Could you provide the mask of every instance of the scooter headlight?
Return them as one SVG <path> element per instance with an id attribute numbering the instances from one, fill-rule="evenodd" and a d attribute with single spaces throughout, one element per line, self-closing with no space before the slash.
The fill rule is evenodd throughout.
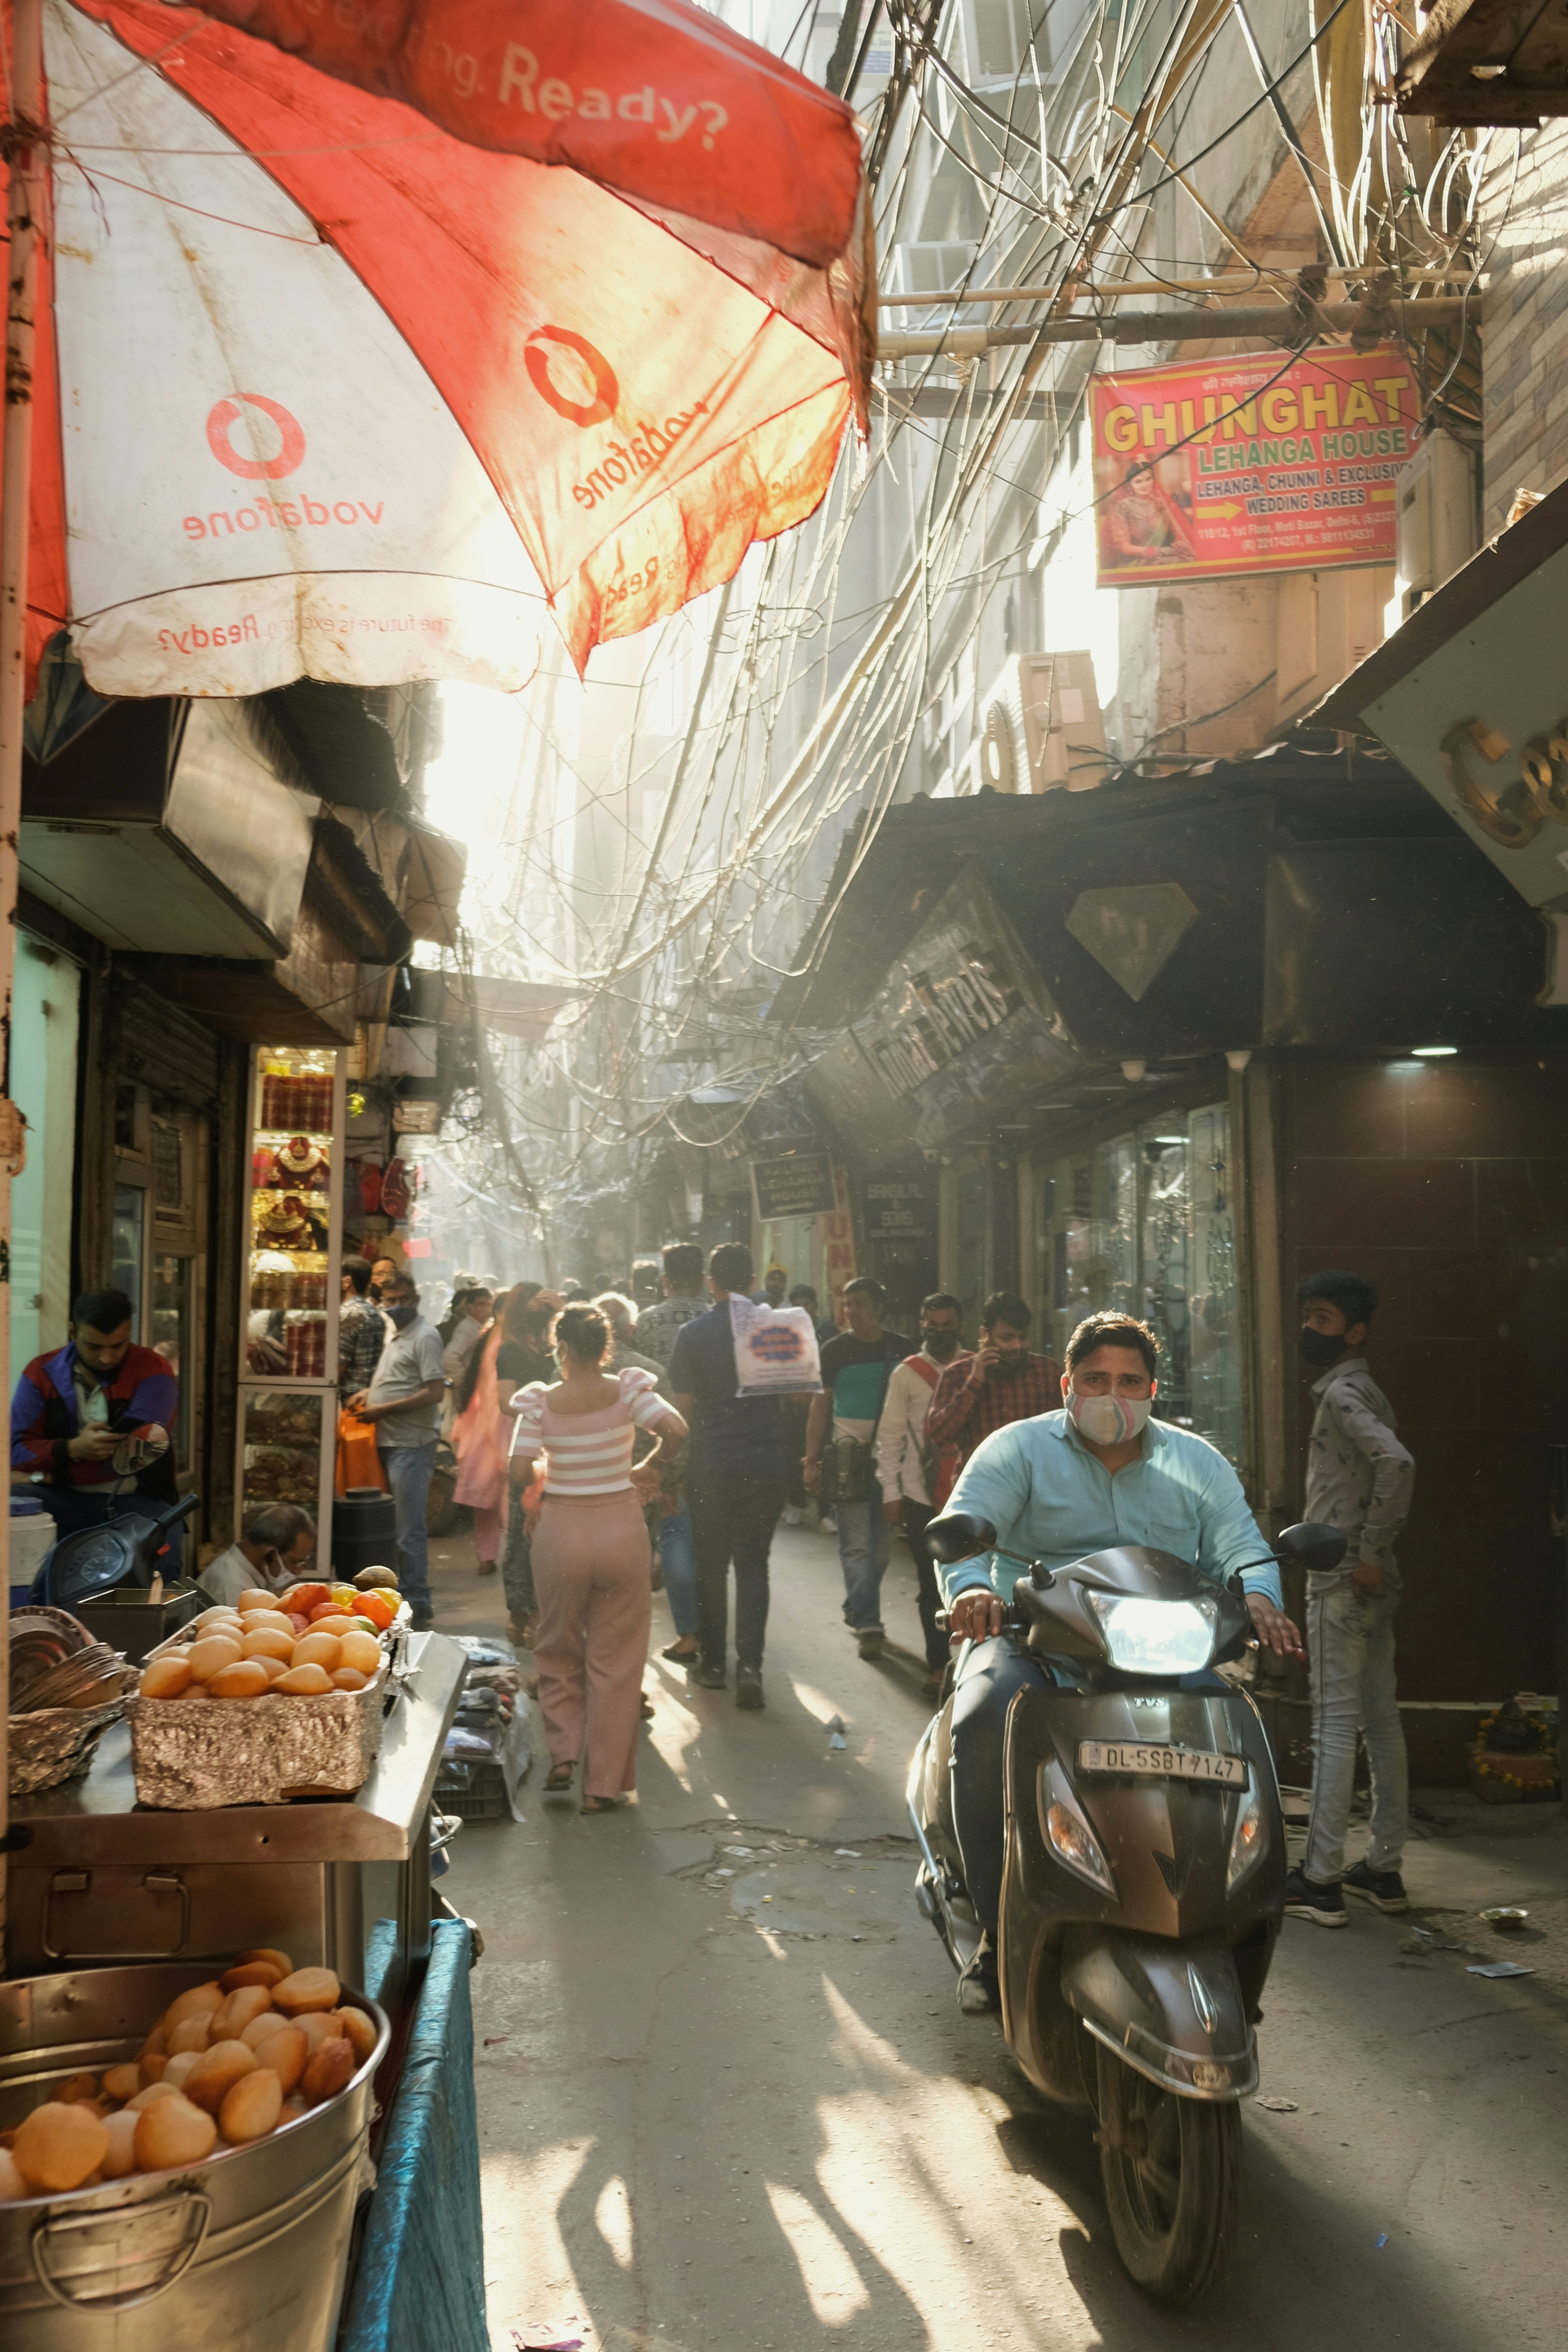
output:
<path id="1" fill-rule="evenodd" d="M 1215 1645 L 1218 1603 L 1210 1596 L 1170 1601 L 1138 1596 L 1121 1597 L 1090 1591 L 1085 1595 L 1099 1623 L 1110 1663 L 1121 1671 L 1152 1675 L 1171 1675 L 1200 1670 L 1209 1664 Z"/>
<path id="2" fill-rule="evenodd" d="M 1232 1840 L 1227 1869 L 1226 1894 L 1266 1853 L 1268 1843 L 1268 1821 L 1255 1772 L 1241 1800 Z"/>

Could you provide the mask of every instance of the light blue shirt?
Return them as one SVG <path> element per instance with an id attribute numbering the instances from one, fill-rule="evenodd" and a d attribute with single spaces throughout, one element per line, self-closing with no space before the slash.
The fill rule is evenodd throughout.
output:
<path id="1" fill-rule="evenodd" d="M 945 1509 L 985 1519 L 996 1528 L 999 1545 L 1058 1570 L 1093 1552 L 1131 1544 L 1158 1549 L 1195 1565 L 1204 1578 L 1222 1583 L 1246 1563 L 1257 1563 L 1267 1549 L 1230 1463 L 1204 1438 L 1154 1419 L 1146 1423 L 1142 1454 L 1112 1475 L 1079 1438 L 1066 1410 L 1009 1424 L 984 1439 L 965 1464 Z M 963 1560 L 942 1571 L 949 1602 L 963 1590 L 990 1585 L 1006 1601 L 1022 1570 L 994 1556 Z M 1278 1568 L 1268 1562 L 1244 1570 L 1243 1586 L 1283 1606 Z"/>

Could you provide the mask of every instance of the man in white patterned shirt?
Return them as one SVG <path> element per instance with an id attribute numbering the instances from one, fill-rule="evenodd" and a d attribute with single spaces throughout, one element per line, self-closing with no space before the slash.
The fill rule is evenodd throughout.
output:
<path id="1" fill-rule="evenodd" d="M 638 1349 L 667 1369 L 677 1333 L 686 1322 L 707 1313 L 712 1303 L 703 1289 L 704 1265 L 702 1249 L 698 1244 L 670 1243 L 661 1248 L 664 1297 L 659 1303 L 643 1309 L 636 1319 L 636 1338 Z"/>
<path id="2" fill-rule="evenodd" d="M 1286 1913 L 1331 1928 L 1347 1925 L 1346 1892 L 1389 1914 L 1409 1909 L 1400 1870 L 1408 1817 L 1408 1765 L 1397 1700 L 1394 1628 L 1402 1586 L 1392 1549 L 1410 1510 L 1415 1462 L 1395 1433 L 1395 1413 L 1370 1372 L 1365 1350 L 1378 1294 L 1370 1280 L 1331 1268 L 1301 1283 L 1300 1354 L 1321 1375 L 1311 1386 L 1316 1408 L 1310 1445 L 1304 1517 L 1340 1529 L 1349 1543 L 1344 1563 L 1334 1571 L 1309 1571 L 1307 1604 L 1314 1759 L 1312 1805 L 1303 1864 L 1288 1874 Z M 1372 1780 L 1371 1842 L 1365 1858 L 1346 1874 L 1343 1862 L 1359 1732 L 1366 1744 Z"/>

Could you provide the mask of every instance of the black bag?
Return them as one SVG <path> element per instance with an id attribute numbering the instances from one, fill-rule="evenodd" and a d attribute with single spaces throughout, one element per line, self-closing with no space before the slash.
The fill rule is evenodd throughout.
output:
<path id="1" fill-rule="evenodd" d="M 822 1452 L 822 1477 L 819 1499 L 825 1511 L 837 1503 L 864 1501 L 879 1490 L 875 1472 L 875 1454 L 873 1445 L 852 1438 L 828 1439 Z"/>

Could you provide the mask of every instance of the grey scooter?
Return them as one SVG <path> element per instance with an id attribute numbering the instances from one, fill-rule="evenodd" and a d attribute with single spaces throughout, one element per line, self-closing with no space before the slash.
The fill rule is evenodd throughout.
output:
<path id="1" fill-rule="evenodd" d="M 1005 1851 L 997 1950 L 1004 2033 L 1026 2077 L 1051 2099 L 1096 2113 L 1105 2193 L 1119 2255 L 1135 2284 L 1169 2303 L 1188 2303 L 1220 2273 L 1236 2231 L 1240 2160 L 1239 2101 L 1257 2088 L 1259 1999 L 1283 1916 L 1286 1859 L 1277 1780 L 1263 1724 L 1252 1698 L 1212 1671 L 1242 1653 L 1252 1633 L 1239 1579 L 1218 1586 L 1171 1554 L 1135 1546 L 1100 1551 L 1055 1571 L 1000 1549 L 989 1523 L 954 1513 L 931 1521 L 926 1540 L 944 1565 L 989 1551 L 1021 1566 L 1005 1629 L 1038 1671 L 1010 1704 L 1005 1744 Z M 921 1853 L 916 1897 L 961 1969 L 973 1957 L 982 1930 L 966 1890 L 952 1812 L 951 1699 L 928 1727 L 911 1763 L 907 1799 Z M 1338 1530 L 1309 1523 L 1284 1531 L 1269 1557 L 1322 1570 L 1338 1566 L 1347 1547 Z"/>

